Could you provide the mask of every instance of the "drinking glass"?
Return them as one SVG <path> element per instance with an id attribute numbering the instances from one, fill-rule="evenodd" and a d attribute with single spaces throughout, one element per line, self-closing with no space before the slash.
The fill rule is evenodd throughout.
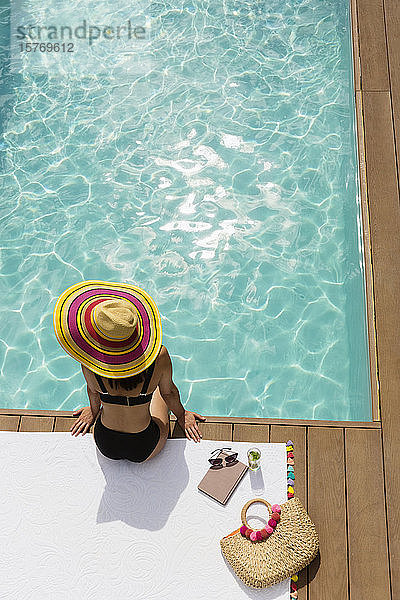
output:
<path id="1" fill-rule="evenodd" d="M 247 453 L 248 461 L 249 468 L 253 471 L 254 471 L 258 470 L 260 466 L 261 452 L 258 448 L 254 447 L 253 447 L 249 449 Z"/>

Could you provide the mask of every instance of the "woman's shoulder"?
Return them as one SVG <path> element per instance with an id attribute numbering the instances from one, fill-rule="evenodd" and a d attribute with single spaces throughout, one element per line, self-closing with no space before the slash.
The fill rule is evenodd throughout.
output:
<path id="1" fill-rule="evenodd" d="M 158 357 L 163 356 L 169 356 L 169 353 L 166 347 L 167 346 L 162 345 L 160 349 L 160 351 Z"/>
<path id="2" fill-rule="evenodd" d="M 150 365 L 153 369 L 153 367 L 159 369 L 160 367 L 162 368 L 165 362 L 165 357 L 168 356 L 168 352 L 165 346 L 162 345 L 156 358 L 154 362 L 154 364 Z"/>

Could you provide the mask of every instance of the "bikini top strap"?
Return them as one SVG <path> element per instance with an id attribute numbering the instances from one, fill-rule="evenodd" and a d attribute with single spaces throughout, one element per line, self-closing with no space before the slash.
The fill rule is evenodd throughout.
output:
<path id="1" fill-rule="evenodd" d="M 150 366 L 151 367 L 148 367 L 145 379 L 140 395 L 145 395 L 147 392 L 148 386 L 149 384 L 154 371 L 155 364 L 155 360 Z"/>
<path id="2" fill-rule="evenodd" d="M 103 393 L 104 393 L 108 394 L 107 389 L 106 389 L 101 377 L 96 373 L 95 372 L 95 376 Z"/>

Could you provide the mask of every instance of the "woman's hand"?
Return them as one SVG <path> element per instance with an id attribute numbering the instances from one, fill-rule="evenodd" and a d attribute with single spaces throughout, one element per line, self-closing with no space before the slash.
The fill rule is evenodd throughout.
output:
<path id="1" fill-rule="evenodd" d="M 204 421 L 206 421 L 206 418 L 196 413 L 191 412 L 185 410 L 184 415 L 178 419 L 178 423 L 184 431 L 188 439 L 192 439 L 196 442 L 200 442 L 202 435 L 198 427 L 196 420 L 197 419 Z"/>
<path id="2" fill-rule="evenodd" d="M 80 415 L 78 419 L 74 423 L 70 430 L 72 435 L 76 437 L 81 433 L 85 435 L 95 420 L 97 415 L 93 415 L 91 407 L 87 406 L 77 410 L 73 412 L 73 415 Z"/>

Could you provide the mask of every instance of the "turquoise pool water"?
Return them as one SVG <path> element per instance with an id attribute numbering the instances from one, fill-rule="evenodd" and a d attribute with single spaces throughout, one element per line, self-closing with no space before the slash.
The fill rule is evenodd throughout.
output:
<path id="1" fill-rule="evenodd" d="M 134 282 L 153 296 L 162 314 L 164 341 L 173 359 L 174 378 L 186 408 L 205 414 L 306 419 L 370 420 L 371 406 L 356 140 L 349 0 L 310 0 L 286 2 L 179 0 L 140 3 L 135 9 L 125 0 L 113 7 L 105 2 L 70 2 L 57 17 L 57 6 L 47 2 L 30 1 L 28 22 L 22 6 L 0 12 L 3 45 L 0 96 L 1 151 L 0 208 L 0 407 L 72 410 L 89 402 L 79 364 L 62 352 L 52 329 L 52 312 L 57 296 L 70 285 L 85 279 Z M 81 24 L 84 18 L 106 26 L 131 21 L 146 23 L 146 39 L 122 49 L 104 38 L 69 56 L 52 52 L 33 55 L 9 47 L 17 25 L 29 23 Z"/>

